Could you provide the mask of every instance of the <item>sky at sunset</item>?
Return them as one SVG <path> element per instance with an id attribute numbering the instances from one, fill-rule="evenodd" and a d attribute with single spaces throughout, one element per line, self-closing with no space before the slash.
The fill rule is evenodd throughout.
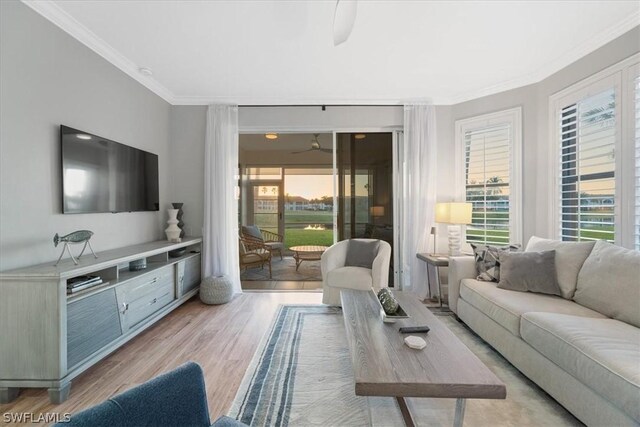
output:
<path id="1" fill-rule="evenodd" d="M 289 176 L 285 176 L 285 194 L 288 193 L 294 196 L 300 196 L 310 200 L 310 199 L 319 198 L 323 196 L 333 196 L 333 190 L 332 175 L 315 175 L 311 176 L 307 175 L 291 175 Z"/>

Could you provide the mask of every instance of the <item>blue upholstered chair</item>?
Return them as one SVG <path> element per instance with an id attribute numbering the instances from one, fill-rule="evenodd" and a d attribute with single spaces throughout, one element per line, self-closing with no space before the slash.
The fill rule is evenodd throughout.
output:
<path id="1" fill-rule="evenodd" d="M 207 427 L 211 425 L 209 416 L 203 372 L 198 364 L 189 362 L 170 372 L 161 375 L 139 386 L 135 387 L 96 406 L 73 415 L 69 423 L 58 423 L 54 427 L 130 427 L 155 426 Z M 234 427 L 245 426 L 245 424 L 227 417 L 221 417 L 212 425 L 216 427 Z"/>

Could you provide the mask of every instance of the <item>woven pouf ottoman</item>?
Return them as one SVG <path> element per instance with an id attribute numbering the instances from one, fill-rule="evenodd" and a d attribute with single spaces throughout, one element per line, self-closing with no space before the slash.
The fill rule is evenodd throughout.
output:
<path id="1" fill-rule="evenodd" d="M 200 285 L 199 296 L 201 301 L 206 304 L 218 305 L 227 303 L 232 299 L 233 295 L 232 282 L 225 276 L 210 276 L 203 280 Z"/>

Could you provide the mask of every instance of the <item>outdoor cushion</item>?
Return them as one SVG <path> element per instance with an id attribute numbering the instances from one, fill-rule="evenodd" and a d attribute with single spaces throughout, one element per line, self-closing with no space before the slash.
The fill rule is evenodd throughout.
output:
<path id="1" fill-rule="evenodd" d="M 265 245 L 272 249 L 284 249 L 284 243 L 282 242 L 265 242 Z"/>
<path id="2" fill-rule="evenodd" d="M 589 318 L 551 313 L 527 313 L 522 316 L 521 327 L 521 337 L 550 360 L 597 393 L 631 416 L 640 422 L 640 406 L 638 402 L 640 395 L 640 329 L 620 321 L 612 319 Z"/>
<path id="3" fill-rule="evenodd" d="M 482 281 L 474 279 L 462 279 L 460 289 L 460 297 L 495 321 L 516 336 L 520 336 L 520 318 L 522 314 L 529 312 L 549 312 L 569 314 L 588 317 L 604 318 L 604 315 L 575 303 L 557 296 L 507 290 L 498 288 L 495 283 Z"/>
<path id="4" fill-rule="evenodd" d="M 367 290 L 373 287 L 372 270 L 360 267 L 342 267 L 330 271 L 327 276 L 327 285 L 331 287 L 336 287 L 352 289 Z"/>
<path id="5" fill-rule="evenodd" d="M 551 250 L 555 250 L 555 261 L 558 284 L 562 293 L 562 298 L 571 299 L 574 295 L 576 288 L 579 272 L 594 246 L 595 241 L 575 242 L 567 242 L 555 240 L 545 239 L 534 236 L 528 242 L 525 252 L 538 252 Z"/>
<path id="6" fill-rule="evenodd" d="M 601 240 L 596 242 L 592 251 L 579 273 L 576 291 L 574 297 L 575 302 L 599 312 L 609 317 L 640 327 L 640 252 L 628 249 Z"/>
<path id="7" fill-rule="evenodd" d="M 264 240 L 261 230 L 257 226 L 253 225 L 251 226 L 242 226 L 242 233 L 251 237 L 253 237 L 262 241 Z"/>

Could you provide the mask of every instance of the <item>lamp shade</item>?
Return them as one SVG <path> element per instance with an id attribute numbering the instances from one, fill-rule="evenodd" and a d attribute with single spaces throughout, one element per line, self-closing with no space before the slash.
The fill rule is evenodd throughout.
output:
<path id="1" fill-rule="evenodd" d="M 384 206 L 372 206 L 370 209 L 371 216 L 376 217 L 380 217 L 384 216 L 385 212 Z"/>
<path id="2" fill-rule="evenodd" d="M 445 203 L 436 203 L 436 211 L 435 220 L 437 223 L 458 224 L 468 224 L 472 222 L 472 204 L 463 202 L 449 202 Z"/>

